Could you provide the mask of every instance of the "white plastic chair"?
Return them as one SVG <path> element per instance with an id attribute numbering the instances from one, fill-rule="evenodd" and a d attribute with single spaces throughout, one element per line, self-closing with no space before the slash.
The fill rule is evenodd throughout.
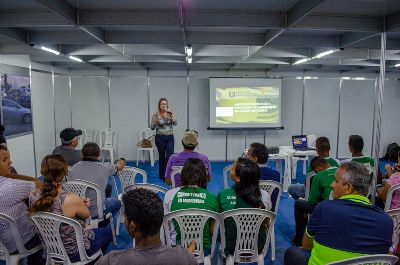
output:
<path id="1" fill-rule="evenodd" d="M 47 254 L 47 265 L 51 260 L 51 262 L 72 265 L 83 265 L 95 260 L 97 258 L 102 256 L 102 252 L 103 251 L 99 250 L 91 256 L 88 256 L 84 247 L 82 229 L 81 225 L 76 220 L 55 214 L 51 213 L 43 212 L 36 212 L 31 217 L 37 228 L 38 229 L 46 248 Z M 59 230 L 61 224 L 66 224 L 71 226 L 74 228 L 79 256 L 81 261 L 73 263 L 70 260 L 65 249 Z"/>
<path id="2" fill-rule="evenodd" d="M 11 233 L 17 247 L 18 254 L 11 254 L 6 247 L 4 243 L 0 239 L 0 260 L 6 260 L 6 265 L 10 265 L 19 264 L 20 260 L 42 249 L 44 247 L 41 245 L 37 246 L 29 250 L 25 248 L 20 232 L 14 219 L 6 214 L 0 213 L 0 222 L 7 223 L 7 226 Z"/>
<path id="3" fill-rule="evenodd" d="M 94 129 L 82 129 L 82 135 L 81 140 L 82 144 L 85 144 L 89 142 L 95 142 L 96 144 L 96 130 Z"/>
<path id="4" fill-rule="evenodd" d="M 151 191 L 155 193 L 162 193 L 164 196 L 168 190 L 168 189 L 158 185 L 145 183 L 139 183 L 137 184 L 131 185 L 126 187 L 125 189 L 125 193 L 129 191 L 130 190 L 139 188 L 143 188 Z"/>
<path id="5" fill-rule="evenodd" d="M 112 128 L 106 128 L 100 131 L 100 148 L 102 152 L 104 151 L 108 151 L 110 156 L 111 163 L 114 163 L 114 149 L 117 145 L 117 135 L 116 131 Z M 105 158 L 103 152 L 102 155 L 102 161 L 103 163 Z"/>
<path id="6" fill-rule="evenodd" d="M 214 212 L 206 210 L 194 209 L 187 209 L 172 212 L 165 215 L 163 223 L 164 231 L 166 231 L 166 241 L 168 246 L 172 245 L 170 230 L 169 228 L 172 220 L 175 220 L 179 226 L 181 238 L 181 247 L 187 248 L 193 240 L 196 242 L 196 248 L 194 252 L 194 255 L 198 263 L 203 263 L 206 265 L 211 265 L 211 261 L 214 254 L 215 247 L 220 223 L 220 215 Z M 211 252 L 209 256 L 204 256 L 203 241 L 203 234 L 204 228 L 207 222 L 210 218 L 214 220 L 214 228 L 212 232 L 212 239 Z"/>
<path id="7" fill-rule="evenodd" d="M 272 228 L 270 229 L 272 225 L 274 225 L 276 214 L 267 210 L 251 208 L 249 209 L 235 209 L 221 213 L 220 229 L 221 237 L 221 247 L 222 251 L 219 257 L 218 264 L 223 264 L 223 258 L 226 258 L 226 265 L 232 265 L 235 263 L 252 263 L 256 262 L 260 265 L 263 265 L 265 257 L 268 251 Z M 234 255 L 225 256 L 224 251 L 226 246 L 225 229 L 225 220 L 230 217 L 234 220 L 237 230 L 237 234 Z M 266 232 L 266 239 L 263 250 L 258 255 L 258 238 L 259 232 L 265 222 L 265 221 L 270 223 Z"/>
<path id="8" fill-rule="evenodd" d="M 391 210 L 387 211 L 387 214 L 390 215 L 393 221 L 393 228 L 392 241 L 392 245 L 390 249 L 389 253 L 394 253 L 399 243 L 400 235 L 400 209 L 394 209 L 396 210 Z"/>
<path id="9" fill-rule="evenodd" d="M 399 189 L 400 191 L 400 184 L 396 184 L 396 185 L 390 187 L 387 193 L 387 195 L 384 210 L 387 211 L 389 210 L 391 205 L 392 199 L 395 192 L 400 193 Z M 392 210 L 394 210 L 395 209 L 390 209 Z"/>
<path id="10" fill-rule="evenodd" d="M 180 174 L 182 170 L 183 166 L 172 166 L 171 169 L 170 180 L 171 178 L 171 184 L 172 188 L 176 188 L 175 179 L 175 175 Z"/>
<path id="11" fill-rule="evenodd" d="M 66 192 L 73 193 L 77 195 L 81 198 L 86 198 L 86 192 L 88 188 L 93 189 L 96 193 L 97 211 L 98 211 L 97 215 L 98 219 L 94 219 L 93 220 L 91 216 L 89 221 L 93 228 L 97 228 L 99 223 L 100 222 L 109 219 L 111 226 L 112 233 L 113 237 L 113 241 L 114 245 L 117 245 L 114 226 L 113 218 L 111 213 L 104 214 L 104 208 L 105 210 L 104 201 L 104 193 L 102 193 L 100 187 L 96 184 L 88 181 L 75 179 L 71 179 L 62 184 L 63 188 Z"/>
<path id="12" fill-rule="evenodd" d="M 260 180 L 259 182 L 259 186 L 261 190 L 267 191 L 271 197 L 273 192 L 277 189 L 278 189 L 278 195 L 275 202 L 273 202 L 275 206 L 274 211 L 277 215 L 278 214 L 279 204 L 283 188 L 283 184 L 274 181 L 266 180 Z M 274 225 L 272 226 L 271 237 L 271 257 L 272 261 L 274 261 L 276 256 L 275 238 Z"/>
<path id="13" fill-rule="evenodd" d="M 308 174 L 307 173 L 305 184 L 305 199 L 307 202 L 309 197 L 311 186 L 311 179 L 317 174 L 313 171 Z"/>
<path id="14" fill-rule="evenodd" d="M 118 172 L 116 177 L 118 177 L 120 181 L 121 186 L 121 190 L 122 189 L 120 194 L 118 194 L 118 197 L 121 201 L 121 194 L 125 193 L 125 189 L 129 186 L 130 186 L 136 183 L 135 179 L 138 174 L 142 175 L 143 179 L 142 183 L 147 183 L 147 175 L 146 171 L 143 170 L 138 168 L 132 167 L 125 167 L 125 168 Z M 116 235 L 119 235 L 120 231 L 120 223 L 123 223 L 123 205 L 122 205 L 118 214 L 117 221 L 116 231 Z M 118 192 L 116 185 L 115 187 L 117 192 Z"/>
<path id="15" fill-rule="evenodd" d="M 399 258 L 395 256 L 386 254 L 382 254 L 384 255 L 371 255 L 354 258 L 349 259 L 341 261 L 329 263 L 326 265 L 371 265 L 375 264 L 384 265 L 395 265 Z"/>
<path id="16" fill-rule="evenodd" d="M 140 158 L 140 157 L 144 158 L 144 152 L 145 154 L 148 150 L 149 154 L 150 161 L 152 168 L 154 165 L 154 160 L 155 152 L 154 147 L 144 148 L 139 146 L 137 147 L 136 166 L 138 166 Z M 155 135 L 154 134 L 152 130 L 149 128 L 148 128 L 141 130 L 139 133 L 139 142 L 143 141 L 143 139 L 148 139 Z"/>
<path id="17" fill-rule="evenodd" d="M 228 173 L 230 172 L 231 168 L 233 165 L 232 163 L 231 165 L 225 166 L 223 169 L 224 186 L 224 188 L 228 188 Z"/>
<path id="18" fill-rule="evenodd" d="M 313 134 L 309 134 L 311 135 L 307 135 L 307 143 L 309 147 L 315 147 L 317 136 Z"/>

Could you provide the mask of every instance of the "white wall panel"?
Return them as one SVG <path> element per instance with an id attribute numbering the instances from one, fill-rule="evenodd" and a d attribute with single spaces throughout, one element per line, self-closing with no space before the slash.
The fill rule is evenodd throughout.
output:
<path id="1" fill-rule="evenodd" d="M 31 86 L 31 95 L 33 114 L 33 121 L 36 161 L 36 166 L 39 170 L 43 157 L 52 152 L 55 146 L 55 133 L 53 96 L 52 75 L 38 72 L 32 71 Z"/>
<path id="2" fill-rule="evenodd" d="M 69 76 L 54 75 L 54 87 L 55 109 L 56 125 L 55 123 L 56 129 L 56 135 L 57 145 L 61 145 L 61 141 L 59 137 L 60 133 L 64 128 L 71 127 L 71 106 L 70 97 L 69 80 Z"/>
<path id="3" fill-rule="evenodd" d="M 117 130 L 118 134 L 118 150 L 119 156 L 131 160 L 136 160 L 137 143 L 140 130 L 148 127 L 147 118 L 147 78 L 113 77 L 111 79 L 110 101 L 111 107 L 111 127 Z"/>
<path id="4" fill-rule="evenodd" d="M 339 79 L 318 79 L 316 80 L 306 80 L 305 87 L 304 121 L 304 134 L 315 134 L 317 137 L 322 136 L 328 137 L 331 144 L 331 154 L 334 158 L 336 154 L 337 133 L 339 104 Z"/>
<path id="5" fill-rule="evenodd" d="M 13 165 L 19 173 L 24 175 L 36 177 L 35 172 L 34 152 L 33 138 L 33 134 L 25 135 L 9 139 L 7 139 L 7 146 L 9 150 L 10 154 L 11 161 L 13 162 Z M 38 176 L 40 176 L 40 171 L 38 171 Z"/>
<path id="6" fill-rule="evenodd" d="M 374 114 L 374 102 L 375 80 L 343 80 L 341 98 L 340 130 L 339 139 L 339 149 L 338 158 L 344 158 L 352 156 L 348 150 L 348 139 L 350 135 L 354 135 L 356 134 L 362 136 L 364 140 L 364 155 L 370 156 L 371 154 L 372 135 Z"/>

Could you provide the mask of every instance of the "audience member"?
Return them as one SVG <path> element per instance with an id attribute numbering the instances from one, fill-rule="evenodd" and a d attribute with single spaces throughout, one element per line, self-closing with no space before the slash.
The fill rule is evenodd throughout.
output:
<path id="1" fill-rule="evenodd" d="M 390 176 L 383 188 L 377 188 L 377 190 L 378 198 L 382 200 L 384 205 L 387 196 L 389 188 L 395 185 L 400 184 L 400 172 L 396 172 Z M 396 209 L 400 208 L 400 191 L 398 190 L 396 191 L 395 191 L 392 197 L 392 199 L 390 203 L 390 208 L 388 209 Z"/>
<path id="2" fill-rule="evenodd" d="M 234 182 L 233 187 L 222 190 L 218 195 L 218 201 L 222 212 L 240 208 L 258 208 L 270 210 L 272 206 L 270 196 L 266 191 L 260 190 L 259 185 L 260 171 L 257 164 L 249 159 L 245 158 L 239 158 L 232 167 L 230 171 L 231 177 Z M 224 250 L 226 254 L 233 254 L 235 248 L 237 231 L 235 223 L 233 219 L 225 221 L 225 227 L 226 249 Z M 263 249 L 266 237 L 266 231 L 261 228 L 258 238 L 258 247 L 260 253 Z"/>
<path id="3" fill-rule="evenodd" d="M 307 215 L 312 213 L 315 207 L 320 201 L 329 199 L 330 194 L 332 190 L 331 184 L 334 180 L 335 173 L 338 167 L 331 167 L 327 160 L 321 157 L 317 156 L 312 159 L 310 163 L 312 168 L 317 174 L 313 178 L 310 188 L 310 193 L 307 201 L 303 200 L 299 200 L 295 201 L 294 208 L 294 213 L 296 228 L 296 232 L 293 241 L 294 245 L 301 245 L 301 243 L 308 219 Z"/>
<path id="4" fill-rule="evenodd" d="M 247 158 L 255 162 L 259 165 L 260 173 L 260 180 L 270 180 L 278 182 L 280 182 L 280 176 L 279 172 L 266 166 L 269 156 L 267 147 L 263 144 L 259 143 L 252 143 L 249 148 L 247 154 Z"/>
<path id="5" fill-rule="evenodd" d="M 61 182 L 68 172 L 68 166 L 64 158 L 61 155 L 55 154 L 53 155 L 48 155 L 42 160 L 41 167 L 41 173 L 44 177 L 44 184 L 42 189 L 37 189 L 32 192 L 29 198 L 30 211 L 33 212 L 45 211 L 64 216 L 77 220 L 81 224 L 84 246 L 88 255 L 92 255 L 100 249 L 104 252 L 112 239 L 112 235 L 110 226 L 101 228 L 92 229 L 83 221 L 90 217 L 88 206 L 89 200 L 84 200 L 74 194 L 68 194 L 62 189 Z M 67 253 L 72 262 L 80 261 L 75 234 L 73 227 L 65 224 L 60 226 L 60 235 Z"/>
<path id="6" fill-rule="evenodd" d="M 66 128 L 60 132 L 60 137 L 62 145 L 58 146 L 54 149 L 52 153 L 55 154 L 59 154 L 63 156 L 67 162 L 68 166 L 72 166 L 78 162 L 81 161 L 82 157 L 81 151 L 74 149 L 78 146 L 79 140 L 79 136 L 83 134 L 81 130 L 76 130 L 73 128 Z"/>
<path id="7" fill-rule="evenodd" d="M 6 147 L 7 145 L 7 144 L 6 140 L 4 136 L 5 126 L 2 124 L 0 124 L 0 145 L 2 145 Z"/>
<path id="8" fill-rule="evenodd" d="M 368 164 L 371 166 L 369 167 L 374 167 L 374 160 L 373 158 L 368 156 L 364 156 L 363 153 L 364 142 L 362 137 L 358 135 L 350 135 L 348 143 L 350 153 L 351 151 L 352 156 L 351 161 L 363 164 Z"/>
<path id="9" fill-rule="evenodd" d="M 306 232 L 303 238 L 302 245 L 303 249 L 308 251 L 312 250 L 310 259 L 308 259 L 302 249 L 295 247 L 291 247 L 285 252 L 284 259 L 284 265 L 323 264 L 338 261 L 365 255 L 382 254 L 387 254 L 392 243 L 393 222 L 389 215 L 380 209 L 371 205 L 367 197 L 370 179 L 367 169 L 363 166 L 357 163 L 351 162 L 346 162 L 341 164 L 340 168 L 336 171 L 335 180 L 332 184 L 334 200 L 325 200 L 317 205 L 308 223 Z"/>
<path id="10" fill-rule="evenodd" d="M 219 212 L 218 202 L 216 196 L 212 193 L 206 190 L 208 180 L 207 177 L 207 172 L 203 160 L 196 158 L 188 158 L 185 163 L 181 173 L 181 180 L 182 182 L 181 187 L 175 188 L 167 192 L 164 199 L 164 212 L 167 213 L 178 210 L 194 208 L 197 209 L 202 209 Z M 204 229 L 204 235 L 203 240 L 205 253 L 210 252 L 211 248 L 213 225 L 215 223 L 209 220 Z M 180 234 L 178 225 L 175 224 L 173 234 L 176 230 L 176 243 L 180 245 Z"/>
<path id="11" fill-rule="evenodd" d="M 208 180 L 212 179 L 211 178 L 211 166 L 209 161 L 206 155 L 199 153 L 194 151 L 198 144 L 198 133 L 193 130 L 187 130 L 184 134 L 182 140 L 182 144 L 184 149 L 182 152 L 171 155 L 168 161 L 165 172 L 165 181 L 168 185 L 172 185 L 171 176 L 172 166 L 183 166 L 185 162 L 188 158 L 197 158 L 202 160 L 207 170 Z M 181 179 L 180 174 L 175 174 L 175 186 L 178 187 L 181 185 Z"/>
<path id="12" fill-rule="evenodd" d="M 124 224 L 130 236 L 135 239 L 135 247 L 130 249 L 125 250 L 113 251 L 98 261 L 95 265 L 123 265 L 128 264 L 132 265 L 153 264 L 176 265 L 196 265 L 198 264 L 192 253 L 180 246 L 172 247 L 164 246 L 160 239 L 160 227 L 162 226 L 164 213 L 162 202 L 158 195 L 148 190 L 140 188 L 131 190 L 124 194 L 122 199 L 124 204 Z"/>
<path id="13" fill-rule="evenodd" d="M 400 172 L 400 152 L 399 150 L 397 157 L 398 157 L 397 159 L 397 163 L 396 163 L 392 166 L 389 164 L 385 164 L 385 166 L 387 178 L 389 178 L 392 174 Z"/>
<path id="14" fill-rule="evenodd" d="M 100 187 L 104 201 L 106 213 L 110 212 L 114 214 L 121 208 L 121 202 L 116 197 L 112 197 L 109 191 L 106 195 L 106 190 L 112 190 L 111 185 L 107 184 L 110 176 L 116 174 L 126 166 L 125 160 L 121 159 L 116 162 L 116 164 L 107 163 L 103 163 L 100 161 L 101 155 L 101 151 L 99 147 L 96 143 L 90 142 L 83 145 L 82 152 L 83 157 L 81 161 L 75 164 L 70 170 L 69 177 L 73 179 L 78 179 L 88 181 L 96 184 Z M 94 190 L 88 188 L 86 196 L 90 199 L 90 205 L 89 207 L 91 216 L 96 217 L 98 212 L 97 208 L 98 204 L 96 200 L 96 194 Z"/>
<path id="15" fill-rule="evenodd" d="M 25 202 L 33 189 L 42 187 L 42 183 L 35 178 L 31 177 L 23 177 L 13 176 L 13 178 L 9 178 L 11 171 L 11 164 L 10 155 L 8 150 L 5 146 L 0 144 L 0 212 L 11 217 L 16 221 L 17 227 L 21 235 L 24 246 L 28 249 L 31 249 L 41 244 L 41 241 L 36 231 L 34 224 L 28 215 L 28 209 Z M 4 222 L 0 222 L 0 239 L 10 253 L 17 254 L 18 250 L 9 226 Z M 42 260 L 42 251 L 39 251 L 28 257 L 28 265 L 45 264 Z"/>
<path id="16" fill-rule="evenodd" d="M 330 157 L 330 142 L 328 138 L 323 136 L 317 138 L 316 143 L 316 149 L 318 156 L 322 157 L 323 158 L 333 167 L 338 167 L 339 165 L 336 159 Z M 305 196 L 305 185 L 303 184 L 291 184 L 288 188 L 288 193 L 297 201 L 300 197 L 304 198 Z M 307 168 L 307 175 L 313 171 L 311 165 L 311 163 Z"/>

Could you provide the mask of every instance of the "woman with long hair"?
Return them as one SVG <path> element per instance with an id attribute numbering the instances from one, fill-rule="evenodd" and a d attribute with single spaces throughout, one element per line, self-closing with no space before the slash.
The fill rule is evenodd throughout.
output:
<path id="1" fill-rule="evenodd" d="M 88 206 L 90 200 L 82 199 L 74 194 L 65 192 L 62 188 L 61 182 L 68 172 L 68 166 L 65 159 L 59 154 L 52 155 L 48 155 L 42 160 L 41 167 L 41 173 L 44 178 L 44 184 L 41 190 L 37 189 L 33 191 L 29 198 L 30 212 L 36 212 L 40 211 L 53 213 L 77 220 L 81 223 L 84 244 L 87 254 L 92 255 L 101 248 L 104 252 L 112 239 L 112 235 L 110 226 L 96 229 L 91 229 L 84 221 L 90 217 Z M 60 233 L 66 250 L 69 257 L 72 262 L 76 262 L 80 260 L 77 245 L 75 233 L 73 227 L 63 223 L 60 227 Z"/>
<path id="2" fill-rule="evenodd" d="M 181 186 L 177 188 L 169 190 L 166 194 L 164 200 L 164 213 L 166 214 L 173 211 L 192 208 L 208 210 L 216 212 L 219 212 L 218 202 L 216 196 L 212 193 L 206 190 L 208 179 L 208 175 L 203 160 L 196 158 L 187 158 L 181 172 Z M 209 221 L 205 226 L 203 237 L 203 248 L 207 254 L 211 249 L 212 234 L 214 222 Z M 172 231 L 173 235 L 177 231 L 176 243 L 180 245 L 180 235 L 177 223 L 174 223 L 175 231 Z"/>
<path id="3" fill-rule="evenodd" d="M 260 171 L 256 162 L 246 158 L 238 158 L 235 162 L 230 171 L 231 178 L 234 182 L 233 187 L 222 190 L 218 195 L 218 200 L 221 212 L 242 208 L 256 208 L 270 210 L 272 206 L 270 196 L 267 192 L 260 189 L 259 187 Z M 229 254 L 233 254 L 236 242 L 236 226 L 234 220 L 227 219 L 225 222 L 225 228 L 226 246 L 225 253 Z M 259 253 L 263 249 L 266 236 L 266 232 L 261 229 L 259 236 Z"/>
<path id="4" fill-rule="evenodd" d="M 151 121 L 151 129 L 156 131 L 155 142 L 159 155 L 159 178 L 164 181 L 166 177 L 164 176 L 166 167 L 169 157 L 173 154 L 174 150 L 174 145 L 173 126 L 177 126 L 177 122 L 176 115 L 169 108 L 168 101 L 165 97 L 158 100 L 158 107 L 157 112 L 153 114 Z"/>

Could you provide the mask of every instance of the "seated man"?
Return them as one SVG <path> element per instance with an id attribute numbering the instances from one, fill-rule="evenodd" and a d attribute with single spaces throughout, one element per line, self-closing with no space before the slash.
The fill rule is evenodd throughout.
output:
<path id="1" fill-rule="evenodd" d="M 252 143 L 247 153 L 247 157 L 258 164 L 260 168 L 260 180 L 270 180 L 278 182 L 280 182 L 280 176 L 279 172 L 273 169 L 266 166 L 269 156 L 267 147 L 263 144 L 259 143 Z"/>
<path id="2" fill-rule="evenodd" d="M 68 166 L 72 166 L 78 162 L 81 161 L 82 157 L 81 151 L 74 149 L 78 146 L 79 140 L 78 136 L 82 135 L 82 131 L 80 130 L 76 130 L 73 128 L 66 128 L 60 132 L 60 137 L 62 145 L 58 146 L 53 150 L 52 154 L 59 154 L 63 156 L 67 162 Z"/>
<path id="3" fill-rule="evenodd" d="M 211 178 L 211 166 L 209 161 L 206 155 L 193 151 L 198 145 L 198 133 L 193 130 L 187 130 L 184 134 L 182 140 L 182 144 L 184 149 L 182 152 L 171 155 L 169 159 L 166 167 L 165 176 L 165 180 L 166 184 L 171 185 L 172 183 L 171 178 L 172 166 L 183 166 L 187 158 L 197 158 L 202 160 L 207 170 L 209 182 Z M 175 174 L 175 187 L 179 187 L 181 182 L 180 179 L 180 174 Z"/>
<path id="4" fill-rule="evenodd" d="M 364 156 L 363 153 L 364 142 L 362 137 L 358 135 L 350 135 L 348 143 L 350 153 L 351 151 L 352 157 L 349 161 L 357 162 L 366 165 L 364 164 L 369 164 L 373 169 L 374 165 L 374 160 L 373 158 L 368 156 Z"/>
<path id="5" fill-rule="evenodd" d="M 111 186 L 107 186 L 108 180 L 111 175 L 114 175 L 125 167 L 126 163 L 122 158 L 115 163 L 117 164 L 105 163 L 100 162 L 101 152 L 99 147 L 96 143 L 90 142 L 83 145 L 82 152 L 83 156 L 82 160 L 74 165 L 69 172 L 69 178 L 76 179 L 85 180 L 99 185 L 103 194 L 102 194 L 105 198 L 104 205 L 105 203 L 105 213 L 111 212 L 113 214 L 117 212 L 121 206 L 121 202 L 116 198 L 111 196 L 111 194 L 106 194 L 106 190 L 111 190 Z M 96 217 L 98 212 L 97 208 L 96 195 L 94 191 L 89 189 L 87 192 L 87 196 L 90 200 L 89 210 L 92 217 Z"/>
<path id="6" fill-rule="evenodd" d="M 318 137 L 316 141 L 316 151 L 318 155 L 319 156 L 325 159 L 330 165 L 334 167 L 338 167 L 339 165 L 336 159 L 330 157 L 330 143 L 328 138 L 323 136 L 322 137 Z M 301 197 L 305 198 L 305 185 L 303 184 L 291 184 L 288 188 L 288 193 L 296 200 L 298 200 L 300 196 Z M 312 164 L 310 164 L 307 169 L 307 175 L 313 171 L 311 165 Z"/>
<path id="7" fill-rule="evenodd" d="M 23 241 L 24 245 L 27 249 L 31 249 L 41 244 L 41 241 L 36 231 L 34 224 L 28 215 L 28 208 L 26 203 L 32 190 L 42 187 L 42 183 L 35 178 L 31 177 L 19 176 L 11 174 L 11 162 L 9 152 L 5 146 L 0 145 L 0 212 L 9 216 L 15 220 Z M 0 238 L 10 253 L 17 254 L 18 250 L 9 226 L 5 222 L 0 222 Z M 42 251 L 39 251 L 28 257 L 28 264 L 36 265 L 37 264 L 45 264 L 45 260 L 42 261 Z"/>
<path id="8" fill-rule="evenodd" d="M 334 200 L 325 200 L 317 205 L 308 223 L 302 243 L 302 248 L 308 251 L 312 250 L 309 261 L 302 249 L 295 247 L 291 247 L 285 252 L 284 261 L 285 265 L 325 264 L 366 255 L 383 254 L 388 254 L 392 243 L 393 223 L 391 217 L 382 210 L 376 207 L 371 205 L 367 197 L 369 186 L 369 177 L 368 172 L 365 167 L 353 162 L 344 162 L 336 172 L 335 181 L 332 183 Z"/>
<path id="9" fill-rule="evenodd" d="M 312 159 L 310 164 L 312 168 L 317 174 L 313 177 L 313 181 L 311 183 L 310 192 L 309 196 L 308 201 L 303 200 L 299 200 L 295 201 L 294 210 L 295 219 L 296 225 L 296 234 L 293 243 L 296 245 L 301 245 L 301 241 L 303 237 L 304 231 L 308 220 L 307 215 L 312 213 L 315 207 L 319 202 L 324 200 L 328 200 L 331 192 L 332 191 L 331 184 L 334 180 L 335 173 L 337 169 L 336 167 L 331 167 L 330 165 L 324 158 L 317 156 Z"/>
<path id="10" fill-rule="evenodd" d="M 164 216 L 163 203 L 157 194 L 145 189 L 140 188 L 131 190 L 124 194 L 122 199 L 124 204 L 124 224 L 130 236 L 135 239 L 135 247 L 130 249 L 125 250 L 113 251 L 98 261 L 96 265 L 121 265 L 128 264 L 132 265 L 153 264 L 176 265 L 196 265 L 198 264 L 193 254 L 180 246 L 175 247 L 171 247 L 163 245 L 160 239 L 160 229 L 162 225 Z M 194 250 L 194 246 L 191 246 L 192 250 Z"/>

